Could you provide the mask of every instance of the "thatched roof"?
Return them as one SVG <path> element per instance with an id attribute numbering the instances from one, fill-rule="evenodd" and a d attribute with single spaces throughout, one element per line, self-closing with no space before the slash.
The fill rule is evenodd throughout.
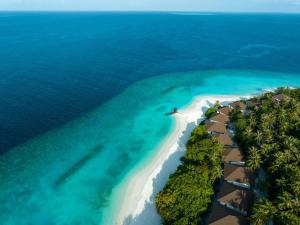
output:
<path id="1" fill-rule="evenodd" d="M 290 97 L 284 94 L 279 94 L 272 96 L 272 98 L 278 101 L 280 101 L 286 99 L 286 100 L 290 99 Z"/>
<path id="2" fill-rule="evenodd" d="M 253 201 L 253 194 L 251 190 L 234 185 L 225 181 L 226 182 L 223 182 L 220 188 L 220 191 L 217 196 L 219 202 L 222 202 L 230 205 L 241 210 L 248 212 L 250 209 L 251 205 Z"/>
<path id="3" fill-rule="evenodd" d="M 252 183 L 253 177 L 253 176 L 249 168 L 236 165 L 233 165 L 228 163 L 224 163 L 224 179 L 230 181 L 236 181 L 242 183 L 248 183 L 248 184 Z"/>
<path id="4" fill-rule="evenodd" d="M 214 136 L 220 144 L 221 143 L 225 145 L 226 146 L 232 146 L 234 144 L 232 140 L 227 133 L 226 131 L 225 133 L 219 134 L 213 134 L 213 138 Z"/>
<path id="5" fill-rule="evenodd" d="M 232 161 L 244 161 L 245 159 L 241 152 L 242 151 L 238 148 L 232 147 L 226 147 L 228 148 L 224 148 L 224 150 L 223 161 L 227 162 Z"/>
<path id="6" fill-rule="evenodd" d="M 241 110 L 245 110 L 246 108 L 246 104 L 244 104 L 244 103 L 240 101 L 237 101 L 232 103 L 229 105 L 233 108 L 239 108 Z"/>
<path id="7" fill-rule="evenodd" d="M 233 109 L 228 106 L 225 107 L 223 107 L 217 110 L 218 112 L 224 115 L 225 115 L 229 116 L 232 110 Z"/>
<path id="8" fill-rule="evenodd" d="M 229 116 L 219 113 L 214 113 L 210 118 L 210 120 L 217 122 L 224 123 L 222 124 L 227 124 L 230 120 Z"/>
<path id="9" fill-rule="evenodd" d="M 227 207 L 221 206 L 218 202 L 214 202 L 212 206 L 211 213 L 208 218 L 208 224 L 211 225 L 248 225 L 249 223 L 248 218 L 232 210 L 225 208 Z"/>
<path id="10" fill-rule="evenodd" d="M 224 124 L 215 122 L 212 122 L 208 120 L 206 120 L 205 123 L 205 129 L 209 132 L 221 133 L 225 133 L 226 131 L 226 126 Z"/>

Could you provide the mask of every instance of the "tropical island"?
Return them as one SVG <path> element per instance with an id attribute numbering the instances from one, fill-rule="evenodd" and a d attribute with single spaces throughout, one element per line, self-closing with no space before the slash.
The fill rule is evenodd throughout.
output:
<path id="1" fill-rule="evenodd" d="M 272 92 L 268 92 L 258 96 L 233 102 L 227 106 L 223 106 L 218 102 L 207 110 L 205 114 L 206 118 L 193 131 L 186 145 L 186 151 L 176 172 L 171 175 L 163 190 L 158 193 L 155 198 L 157 210 L 161 216 L 164 224 L 186 225 L 191 224 L 250 224 L 300 224 L 300 150 L 300 89 L 279 88 Z"/>

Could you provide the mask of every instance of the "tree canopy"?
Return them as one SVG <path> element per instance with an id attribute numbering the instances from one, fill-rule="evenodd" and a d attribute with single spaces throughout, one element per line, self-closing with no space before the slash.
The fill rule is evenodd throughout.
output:
<path id="1" fill-rule="evenodd" d="M 216 101 L 216 102 L 212 107 L 208 108 L 206 112 L 205 113 L 206 118 L 210 118 L 215 112 L 217 112 L 218 109 L 221 108 L 221 105 L 219 101 Z"/>
<path id="2" fill-rule="evenodd" d="M 247 165 L 254 170 L 260 168 L 265 171 L 267 175 L 264 182 L 266 182 L 265 198 L 259 200 L 254 204 L 253 211 L 251 218 L 253 224 L 264 224 L 272 220 L 274 224 L 300 224 L 300 134 L 300 89 L 279 88 L 273 93 L 267 93 L 255 99 L 259 104 L 258 108 L 251 108 L 247 115 L 243 115 L 240 111 L 235 111 L 232 116 L 235 127 L 236 138 L 240 146 L 244 149 L 248 156 Z M 277 100 L 272 97 L 277 94 L 284 94 L 289 96 L 281 100 Z"/>
<path id="3" fill-rule="evenodd" d="M 197 225 L 203 223 L 201 218 L 207 210 L 212 200 L 212 195 L 214 194 L 213 185 L 216 180 L 221 177 L 222 173 L 221 162 L 221 158 L 223 150 L 223 146 L 213 139 L 208 139 L 207 134 L 203 125 L 199 125 L 192 133 L 187 145 L 187 150 L 185 156 L 181 159 L 183 164 L 179 166 L 175 173 L 171 175 L 164 189 L 156 196 L 156 203 L 157 209 L 163 220 L 163 224 L 182 225 Z"/>

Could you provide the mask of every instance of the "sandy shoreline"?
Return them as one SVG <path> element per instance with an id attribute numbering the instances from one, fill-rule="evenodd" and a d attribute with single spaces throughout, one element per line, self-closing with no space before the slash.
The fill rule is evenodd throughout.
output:
<path id="1" fill-rule="evenodd" d="M 185 145 L 189 137 L 192 130 L 200 123 L 207 108 L 213 104 L 218 100 L 224 105 L 241 98 L 240 96 L 218 96 L 211 95 L 207 96 L 203 96 L 195 97 L 190 105 L 174 114 L 175 120 L 175 125 L 171 133 L 164 141 L 157 151 L 156 155 L 152 158 L 150 162 L 139 170 L 133 175 L 123 191 L 123 196 L 119 211 L 115 216 L 115 220 L 113 224 L 122 225 L 157 225 L 161 224 L 160 217 L 156 212 L 154 199 L 156 194 L 163 188 L 170 174 L 174 172 L 180 163 L 180 157 L 183 156 L 185 149 Z"/>

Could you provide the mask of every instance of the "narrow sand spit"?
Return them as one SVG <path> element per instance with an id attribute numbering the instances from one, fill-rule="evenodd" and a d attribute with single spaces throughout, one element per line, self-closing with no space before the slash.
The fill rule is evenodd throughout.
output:
<path id="1" fill-rule="evenodd" d="M 167 181 L 170 174 L 174 172 L 180 163 L 180 159 L 183 155 L 185 150 L 185 145 L 189 137 L 192 130 L 200 123 L 207 108 L 213 105 L 217 100 L 221 102 L 221 104 L 226 105 L 230 102 L 240 99 L 240 96 L 212 96 L 204 96 L 196 97 L 189 106 L 179 111 L 173 115 L 175 118 L 175 125 L 173 130 L 159 148 L 156 155 L 142 168 L 133 175 L 128 182 L 122 192 L 123 198 L 120 204 L 119 211 L 116 212 L 114 224 L 119 225 L 157 225 L 161 224 L 160 218 L 156 211 L 155 204 L 155 195 L 163 188 Z"/>

